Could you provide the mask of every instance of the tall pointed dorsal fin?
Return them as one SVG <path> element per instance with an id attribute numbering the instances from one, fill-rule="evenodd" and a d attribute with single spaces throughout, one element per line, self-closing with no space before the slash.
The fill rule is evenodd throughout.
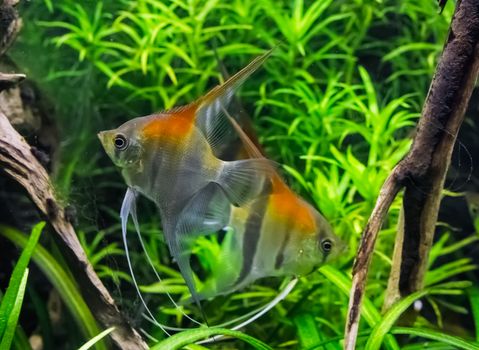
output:
<path id="1" fill-rule="evenodd" d="M 195 123 L 204 134 L 214 151 L 218 146 L 231 141 L 232 137 L 234 133 L 226 119 L 221 116 L 224 109 L 228 107 L 235 92 L 248 77 L 260 67 L 271 54 L 274 48 L 256 58 L 245 67 L 222 84 L 217 86 L 211 90 L 204 96 L 191 104 L 196 107 L 195 119 Z"/>
<path id="2" fill-rule="evenodd" d="M 250 158 L 265 158 L 261 152 L 244 131 L 236 121 L 225 111 L 224 112 L 234 129 L 238 134 Z M 271 178 L 273 187 L 273 191 L 285 191 L 291 192 L 291 191 L 281 176 L 278 172 L 275 167 L 272 166 L 272 172 Z M 273 164 L 273 162 L 270 163 Z"/>
<path id="3" fill-rule="evenodd" d="M 234 130 L 239 134 L 240 139 L 243 143 L 248 154 L 251 158 L 264 158 L 264 156 L 261 152 L 251 140 L 248 136 L 236 121 L 235 119 L 230 116 L 226 110 L 224 111 L 226 115 L 226 116 L 230 122 L 233 126 Z"/>
<path id="4" fill-rule="evenodd" d="M 229 103 L 228 108 L 232 116 L 238 123 L 251 140 L 261 152 L 263 155 L 265 153 L 260 144 L 250 116 L 245 109 L 239 97 L 234 95 Z M 238 145 L 236 141 L 236 134 L 232 144 L 224 143 L 224 151 L 219 155 L 228 157 L 232 159 L 240 159 L 247 156 L 247 152 L 243 145 L 238 148 Z M 220 71 L 224 81 L 228 80 L 231 76 L 228 71 L 223 61 L 219 56 L 216 44 L 214 42 L 212 50 L 217 63 L 218 70 Z"/>
<path id="5" fill-rule="evenodd" d="M 262 65 L 271 54 L 273 52 L 274 48 L 269 50 L 260 56 L 259 56 L 254 59 L 245 67 L 228 79 L 222 84 L 215 87 L 208 92 L 205 96 L 201 97 L 198 101 L 200 104 L 200 108 L 204 108 L 211 104 L 218 99 L 222 99 L 223 96 L 229 92 L 232 94 L 252 74 Z"/>

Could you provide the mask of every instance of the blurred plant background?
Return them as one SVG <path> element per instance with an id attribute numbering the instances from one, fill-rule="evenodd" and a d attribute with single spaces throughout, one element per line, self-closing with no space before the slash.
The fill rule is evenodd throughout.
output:
<path id="1" fill-rule="evenodd" d="M 25 27 L 9 55 L 40 88 L 54 107 L 53 118 L 59 129 L 61 142 L 52 171 L 58 193 L 71 206 L 77 232 L 92 264 L 133 324 L 151 336 L 151 345 L 165 337 L 160 330 L 142 317 L 142 308 L 127 271 L 121 240 L 118 214 L 126 185 L 100 146 L 95 133 L 115 127 L 129 119 L 192 101 L 222 80 L 214 48 L 230 73 L 234 73 L 259 54 L 281 42 L 263 68 L 246 82 L 239 95 L 270 158 L 282 163 L 288 183 L 321 211 L 350 249 L 333 263 L 302 279 L 287 299 L 244 331 L 275 349 L 340 349 L 348 301 L 351 266 L 360 236 L 385 177 L 407 151 L 453 13 L 454 1 L 449 1 L 441 14 L 435 0 L 287 0 L 120 0 L 112 1 L 37 0 L 21 2 L 19 9 Z M 366 316 L 361 326 L 358 348 L 381 346 L 388 349 L 422 349 L 426 338 L 429 349 L 479 348 L 479 283 L 476 273 L 478 246 L 477 180 L 473 169 L 474 155 L 476 123 L 467 120 L 453 163 L 436 242 L 431 254 L 425 289 L 415 296 L 422 301 L 422 310 L 414 316 L 401 316 L 414 299 L 409 299 L 383 316 L 381 312 L 389 273 L 399 210 L 399 200 L 393 207 L 379 238 L 367 289 Z M 81 305 L 82 314 L 70 306 L 79 296 L 63 288 L 51 271 L 61 271 L 71 277 L 54 242 L 43 236 L 44 259 L 32 259 L 43 274 L 29 280 L 14 346 L 25 346 L 25 334 L 41 336 L 45 348 L 75 348 L 100 332 L 89 323 L 90 312 Z M 133 234 L 130 243 L 138 280 L 158 321 L 174 326 L 194 326 L 175 309 L 164 292 L 178 298 L 188 296 L 186 287 L 165 246 L 156 209 L 146 199 L 141 201 L 140 220 L 147 248 L 164 279 L 158 284 Z M 271 279 L 230 295 L 203 303 L 211 325 L 232 319 L 268 302 L 278 293 L 279 281 Z M 19 230 L 1 226 L 0 236 L 21 247 L 25 239 Z M 208 347 L 214 349 L 249 349 L 252 345 L 238 340 Z M 7 286 L 10 269 L 2 267 L 2 280 Z M 186 306 L 184 311 L 200 319 L 197 309 Z M 199 257 L 207 263 L 213 254 L 207 250 Z M 56 300 L 61 305 L 54 316 L 51 304 Z M 19 228 L 28 233 L 34 221 Z M 477 114 L 478 95 L 471 100 Z M 400 318 L 404 328 L 389 321 Z M 10 253 L 9 267 L 17 256 Z"/>

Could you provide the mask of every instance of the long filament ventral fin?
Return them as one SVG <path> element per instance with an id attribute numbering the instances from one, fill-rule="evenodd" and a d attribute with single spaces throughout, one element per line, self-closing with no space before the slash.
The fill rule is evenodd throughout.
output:
<path id="1" fill-rule="evenodd" d="M 137 214 L 136 207 L 136 201 L 132 201 L 130 209 L 130 214 L 132 218 L 137 235 L 141 245 L 142 249 L 146 256 L 147 260 L 157 279 L 161 284 L 162 280 L 160 276 L 158 272 L 154 265 L 152 260 L 147 250 L 141 235 L 140 230 Z M 203 324 L 186 314 L 178 304 L 174 300 L 170 293 L 166 292 L 168 297 L 176 309 L 180 311 L 182 315 L 188 319 L 192 322 L 201 326 L 203 326 Z M 164 329 L 175 330 L 174 327 L 170 327 L 163 325 Z"/>
<path id="2" fill-rule="evenodd" d="M 182 328 L 170 327 L 157 321 L 148 307 L 141 293 L 134 274 L 129 254 L 128 244 L 126 235 L 127 233 L 127 224 L 129 216 L 131 215 L 134 223 L 135 229 L 139 237 L 143 250 L 144 250 L 150 265 L 153 269 L 159 281 L 162 281 L 152 262 L 151 258 L 148 254 L 141 236 L 136 210 L 136 199 L 137 193 L 133 189 L 128 188 L 123 201 L 120 213 L 123 241 L 125 248 L 125 253 L 131 277 L 137 293 L 148 315 L 144 315 L 145 318 L 160 328 L 166 335 L 171 336 L 167 330 L 174 331 L 179 331 L 191 329 L 192 328 Z M 213 327 L 219 327 L 224 326 L 238 322 L 246 317 L 251 316 L 249 319 L 231 328 L 233 330 L 239 329 L 253 322 L 270 310 L 288 295 L 297 283 L 296 277 L 288 283 L 288 284 L 273 300 L 262 307 L 228 322 Z M 224 337 L 222 336 L 216 336 L 198 343 L 198 344 L 214 342 Z M 206 326 L 191 318 L 182 311 L 183 315 L 195 323 L 201 326 Z M 175 306 L 179 307 L 169 293 L 168 296 Z"/>
<path id="3" fill-rule="evenodd" d="M 136 193 L 132 188 L 128 188 L 123 201 L 121 208 L 120 213 L 122 232 L 122 236 L 125 249 L 125 254 L 127 261 L 131 277 L 137 293 L 146 311 L 151 319 L 155 321 L 154 324 L 158 326 L 167 336 L 171 336 L 170 335 L 163 325 L 157 321 L 148 307 L 141 293 L 135 277 L 130 258 L 129 253 L 127 238 L 127 225 L 129 214 L 131 213 L 131 209 L 134 204 L 136 200 Z"/>
<path id="4" fill-rule="evenodd" d="M 229 329 L 238 330 L 253 322 L 265 314 L 286 298 L 293 289 L 299 280 L 296 277 L 291 280 L 281 292 L 271 301 L 262 307 L 248 314 L 249 315 L 254 314 L 249 318 L 243 322 Z M 218 335 L 198 342 L 195 344 L 203 344 L 215 342 L 226 336 L 223 335 Z M 222 327 L 228 324 L 234 323 L 246 317 L 243 315 L 234 320 L 228 322 L 214 327 Z"/>

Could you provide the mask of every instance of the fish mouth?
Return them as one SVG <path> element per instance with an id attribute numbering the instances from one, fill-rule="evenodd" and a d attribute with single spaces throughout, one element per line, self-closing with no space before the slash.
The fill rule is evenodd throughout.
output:
<path id="1" fill-rule="evenodd" d="M 97 136 L 102 143 L 104 142 L 105 135 L 105 131 L 101 131 L 97 133 Z"/>
<path id="2" fill-rule="evenodd" d="M 110 137 L 110 131 L 101 131 L 97 133 L 97 136 L 101 143 L 105 149 L 108 149 Z"/>
<path id="3" fill-rule="evenodd" d="M 109 131 L 101 131 L 97 133 L 98 140 L 99 139 L 102 146 L 108 155 L 111 157 L 113 156 L 112 142 L 110 142 L 110 136 Z"/>

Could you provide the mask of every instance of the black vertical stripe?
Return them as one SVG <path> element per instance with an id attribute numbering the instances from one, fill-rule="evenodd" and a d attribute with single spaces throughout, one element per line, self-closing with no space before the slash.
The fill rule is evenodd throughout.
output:
<path id="1" fill-rule="evenodd" d="M 245 230 L 243 238 L 243 260 L 241 272 L 238 278 L 234 284 L 237 285 L 241 283 L 248 275 L 252 268 L 258 245 L 261 234 L 261 229 L 268 202 L 266 198 L 262 200 L 256 201 L 252 206 L 245 224 Z"/>

